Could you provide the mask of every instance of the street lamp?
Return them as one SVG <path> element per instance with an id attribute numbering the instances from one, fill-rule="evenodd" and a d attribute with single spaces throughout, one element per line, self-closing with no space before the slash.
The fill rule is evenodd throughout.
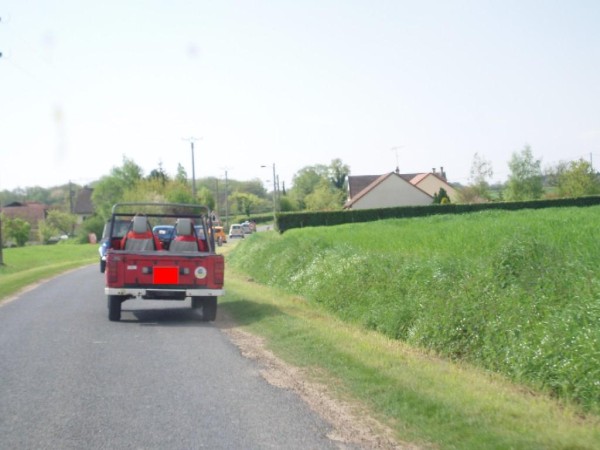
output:
<path id="1" fill-rule="evenodd" d="M 277 190 L 277 183 L 276 168 L 275 163 L 272 164 L 273 176 L 273 208 L 274 220 L 276 219 L 277 207 L 277 201 L 278 197 Z M 266 165 L 261 165 L 261 168 L 265 168 L 269 166 Z"/>

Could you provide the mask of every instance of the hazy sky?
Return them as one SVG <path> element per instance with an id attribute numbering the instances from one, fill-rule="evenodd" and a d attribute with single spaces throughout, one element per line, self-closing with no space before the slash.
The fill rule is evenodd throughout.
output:
<path id="1" fill-rule="evenodd" d="M 272 180 L 272 165 L 289 188 L 293 174 L 306 165 L 327 164 L 337 157 L 350 166 L 352 175 L 380 174 L 395 170 L 397 157 L 401 172 L 426 172 L 443 165 L 450 182 L 467 183 L 475 152 L 492 163 L 495 181 L 506 181 L 510 156 L 528 144 L 544 166 L 583 158 L 600 167 L 600 0 L 487 0 L 387 1 L 281 0 L 277 1 L 131 0 L 4 0 L 0 5 L 0 171 L 0 190 L 35 186 L 50 187 L 72 181 L 82 185 L 100 178 L 128 157 L 149 172 L 161 165 L 172 176 L 180 162 L 191 176 L 191 147 L 185 138 L 195 137 L 195 177 L 223 177 L 226 169 L 230 178 Z"/>

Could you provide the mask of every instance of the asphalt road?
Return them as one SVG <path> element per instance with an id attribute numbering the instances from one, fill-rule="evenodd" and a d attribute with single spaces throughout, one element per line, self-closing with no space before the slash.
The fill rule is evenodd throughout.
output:
<path id="1" fill-rule="evenodd" d="M 95 265 L 71 272 L 42 284 L 13 301 L 0 306 L 0 449 L 262 449 L 316 449 L 339 448 L 325 436 L 331 429 L 294 394 L 272 386 L 262 379 L 256 362 L 242 358 L 238 350 L 214 324 L 200 322 L 188 302 L 127 301 L 123 303 L 122 322 L 110 322 L 107 317 L 106 298 L 103 291 L 103 277 Z"/>

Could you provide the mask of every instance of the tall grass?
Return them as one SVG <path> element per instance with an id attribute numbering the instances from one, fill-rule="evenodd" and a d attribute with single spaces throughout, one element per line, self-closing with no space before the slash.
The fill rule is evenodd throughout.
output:
<path id="1" fill-rule="evenodd" d="M 492 211 L 460 216 L 440 216 L 287 231 L 284 235 L 265 233 L 254 235 L 230 254 L 228 263 L 265 284 L 281 287 L 326 307 L 343 319 L 455 359 L 463 359 L 568 400 L 574 400 L 590 411 L 600 412 L 600 207 L 590 207 L 511 212 Z"/>

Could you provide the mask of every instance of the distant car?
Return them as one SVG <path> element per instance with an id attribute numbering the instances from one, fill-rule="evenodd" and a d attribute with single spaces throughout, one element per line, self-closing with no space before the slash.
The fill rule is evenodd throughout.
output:
<path id="1" fill-rule="evenodd" d="M 248 234 L 252 234 L 252 229 L 249 222 L 243 222 L 241 225 L 243 232 L 244 235 Z"/>
<path id="2" fill-rule="evenodd" d="M 219 243 L 227 243 L 227 235 L 224 230 L 225 229 L 221 226 L 214 226 L 213 228 L 214 232 L 215 242 L 220 245 Z"/>
<path id="3" fill-rule="evenodd" d="M 175 230 L 175 225 L 155 225 L 152 230 L 154 235 L 157 236 L 162 245 L 164 249 L 168 249 L 170 243 L 174 236 Z"/>
<path id="4" fill-rule="evenodd" d="M 229 234 L 229 238 L 244 238 L 244 232 L 241 224 L 232 224 L 230 227 Z"/>

